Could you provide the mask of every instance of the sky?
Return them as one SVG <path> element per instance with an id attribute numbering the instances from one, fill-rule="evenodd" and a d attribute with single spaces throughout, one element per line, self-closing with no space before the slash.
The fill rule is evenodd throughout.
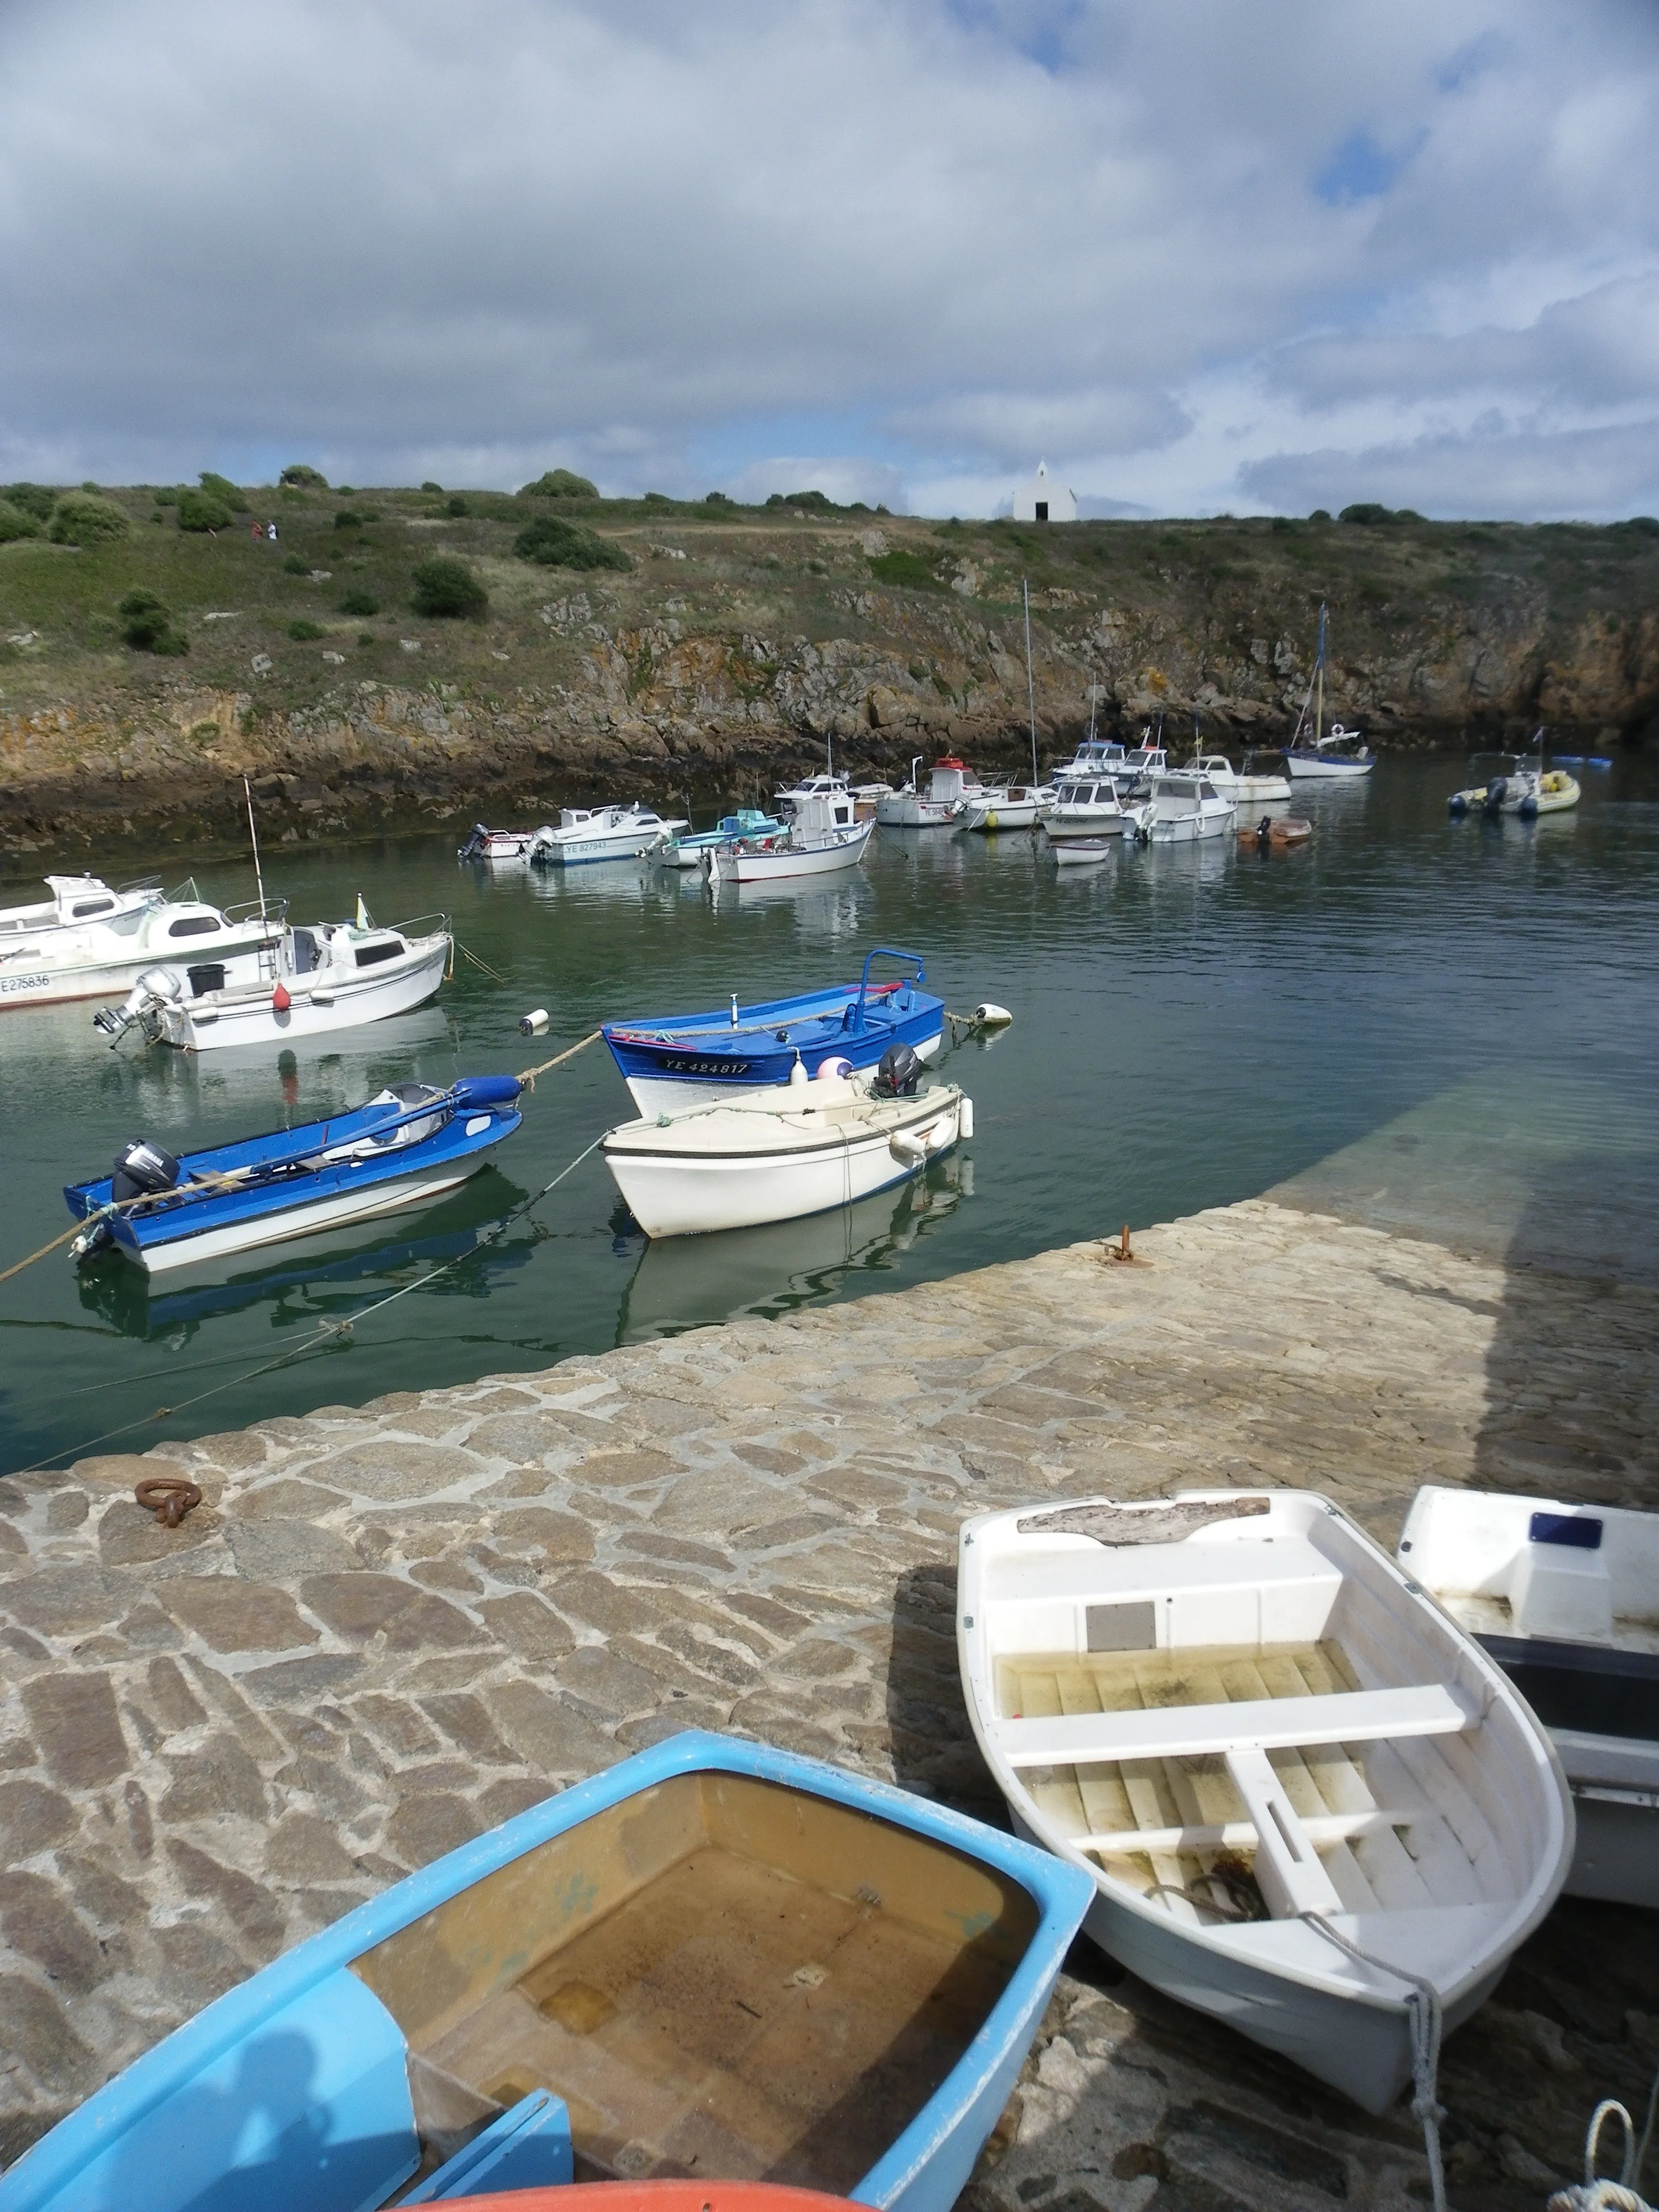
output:
<path id="1" fill-rule="evenodd" d="M 1371 499 L 1434 515 L 1591 519 L 1659 511 L 1659 4 L 1644 0 L 0 0 L 0 481 L 174 482 L 209 467 L 253 484 L 302 459 L 337 482 L 513 487 L 556 465 L 590 475 L 606 494 L 823 491 L 930 515 L 1003 513 L 1041 456 L 1091 514 L 1302 514 Z"/>

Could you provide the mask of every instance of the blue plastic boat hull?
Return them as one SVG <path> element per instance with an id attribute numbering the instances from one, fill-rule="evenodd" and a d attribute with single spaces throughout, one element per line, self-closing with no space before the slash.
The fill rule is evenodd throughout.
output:
<path id="1" fill-rule="evenodd" d="M 956 2064 L 850 2193 L 859 2202 L 901 2212 L 949 2212 L 1012 2091 L 1067 1948 L 1095 1893 L 1082 1869 L 939 1806 L 814 1760 L 703 1732 L 685 1732 L 544 1802 L 389 1889 L 227 1994 L 102 2088 L 0 2177 L 0 2212 L 371 2212 L 414 2174 L 420 2157 L 404 2036 L 386 2005 L 354 1968 L 378 1947 L 537 1849 L 681 1777 L 751 1777 L 941 1844 L 1025 1894 L 1033 1923 L 1022 1955 Z M 568 2142 L 557 2100 L 538 2089 L 455 2155 L 442 2189 L 423 2185 L 428 2201 L 468 2193 L 481 2160 L 505 2157 L 501 2187 L 538 2167 L 543 2179 L 568 2178 Z M 579 1883 L 570 1890 L 569 1912 L 586 1911 Z"/>

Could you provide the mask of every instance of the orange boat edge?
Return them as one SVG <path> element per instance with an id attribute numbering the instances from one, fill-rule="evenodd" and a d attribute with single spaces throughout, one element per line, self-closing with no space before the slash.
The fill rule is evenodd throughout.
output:
<path id="1" fill-rule="evenodd" d="M 754 2180 L 708 2181 L 672 2179 L 657 2180 L 558 2185 L 447 2200 L 444 2212 L 830 2212 L 830 2207 L 840 2211 L 850 2201 L 829 2193 Z"/>

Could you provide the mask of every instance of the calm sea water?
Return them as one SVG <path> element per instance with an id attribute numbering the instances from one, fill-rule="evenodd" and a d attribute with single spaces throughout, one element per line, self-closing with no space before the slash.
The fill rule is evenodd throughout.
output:
<path id="1" fill-rule="evenodd" d="M 1297 1176 L 1318 1198 L 1500 1246 L 1539 1188 L 1596 1206 L 1624 1265 L 1650 1266 L 1659 1213 L 1659 769 L 1638 756 L 1584 775 L 1579 812 L 1534 825 L 1447 823 L 1444 797 L 1467 774 L 1458 758 L 1383 762 L 1367 788 L 1310 790 L 1312 844 L 1273 860 L 1235 846 L 1118 852 L 1099 870 L 1057 872 L 1037 840 L 878 832 L 861 869 L 840 883 L 722 894 L 629 863 L 547 876 L 458 866 L 454 836 L 270 855 L 268 879 L 301 919 L 343 915 L 360 892 L 380 921 L 449 910 L 467 959 L 430 1010 L 294 1051 L 190 1056 L 108 1048 L 83 1006 L 0 1014 L 0 1101 L 7 1181 L 0 1266 L 46 1242 L 66 1224 L 60 1186 L 104 1171 L 118 1142 L 142 1133 L 177 1152 L 339 1110 L 392 1080 L 522 1069 L 611 1018 L 719 1005 L 854 977 L 872 945 L 915 949 L 951 1008 L 996 999 L 1015 1015 L 1000 1039 L 964 1045 L 947 1063 L 976 1102 L 974 1143 L 913 1188 L 812 1221 L 649 1248 L 624 1217 L 604 1165 L 593 1158 L 494 1244 L 481 1233 L 632 1109 L 602 1046 L 542 1080 L 497 1164 L 447 1200 L 334 1244 L 295 1246 L 149 1292 L 135 1270 L 112 1258 L 76 1273 L 58 1252 L 0 1288 L 0 1468 L 208 1431 L 400 1389 L 459 1382 L 728 1317 L 884 1290 L 1251 1195 Z M 319 1332 L 410 1285 L 423 1285 L 327 1349 L 272 1369 Z M 109 872 L 183 872 L 177 854 L 124 849 Z M 248 896 L 246 868 L 198 869 L 205 896 Z M 548 1036 L 521 1040 L 518 1016 L 550 1008 Z M 0 902 L 33 895 L 21 879 L 0 886 Z"/>

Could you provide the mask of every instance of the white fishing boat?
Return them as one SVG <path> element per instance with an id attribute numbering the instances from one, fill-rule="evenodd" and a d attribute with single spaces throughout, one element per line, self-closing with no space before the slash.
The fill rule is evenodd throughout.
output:
<path id="1" fill-rule="evenodd" d="M 1178 774 L 1205 776 L 1218 794 L 1238 806 L 1289 802 L 1293 794 L 1288 774 L 1269 768 L 1267 763 L 1284 756 L 1247 753 L 1242 768 L 1235 768 L 1228 757 L 1218 755 L 1198 756 L 1178 769 Z"/>
<path id="2" fill-rule="evenodd" d="M 386 928 L 374 925 L 360 901 L 355 921 L 285 927 L 257 978 L 216 981 L 219 969 L 199 963 L 187 969 L 157 964 L 142 974 L 123 1006 L 94 1015 L 94 1024 L 115 1042 L 134 1026 L 146 1041 L 200 1053 L 252 1045 L 289 1043 L 354 1028 L 416 1009 L 435 994 L 451 963 L 452 941 L 447 916 L 431 917 L 437 927 L 422 931 L 416 923 Z"/>
<path id="3" fill-rule="evenodd" d="M 164 960 L 225 981 L 257 981 L 273 956 L 285 923 L 282 902 L 252 902 L 222 908 L 199 901 L 193 883 L 168 897 L 152 889 L 140 894 L 112 892 L 94 878 L 53 878 L 49 883 L 66 889 L 39 908 L 12 908 L 2 919 L 9 922 L 33 913 L 46 917 L 39 927 L 8 927 L 0 936 L 0 1007 L 46 1005 L 109 995 L 129 988 L 146 969 Z"/>
<path id="4" fill-rule="evenodd" d="M 1232 828 L 1234 811 L 1233 801 L 1222 796 L 1207 776 L 1179 772 L 1160 776 L 1153 784 L 1146 836 L 1153 844 L 1192 842 L 1224 836 Z"/>
<path id="5" fill-rule="evenodd" d="M 954 826 L 966 801 L 985 788 L 964 763 L 954 755 L 945 755 L 934 763 L 925 790 L 919 782 L 921 755 L 912 761 L 910 782 L 877 799 L 874 819 L 884 827 L 910 829 L 942 828 Z"/>
<path id="6" fill-rule="evenodd" d="M 1077 781 L 1106 777 L 1127 780 L 1130 776 L 1126 750 L 1121 741 L 1103 739 L 1090 736 L 1081 742 L 1073 760 L 1055 767 L 1051 779 L 1056 785 L 1061 781 Z"/>
<path id="7" fill-rule="evenodd" d="M 613 805 L 594 809 L 562 808 L 558 825 L 544 825 L 534 833 L 526 856 L 532 866 L 568 866 L 643 857 L 690 826 L 688 820 L 661 817 L 655 811 L 635 802 L 626 806 Z"/>
<path id="8" fill-rule="evenodd" d="M 532 830 L 493 830 L 480 823 L 475 825 L 465 844 L 458 849 L 458 858 L 463 861 L 477 860 L 489 865 L 509 865 L 526 861 L 538 832 Z"/>
<path id="9" fill-rule="evenodd" d="M 920 1060 L 902 1045 L 885 1057 L 874 1079 L 839 1073 L 846 1062 L 829 1062 L 810 1080 L 802 1066 L 787 1084 L 621 1126 L 604 1139 L 604 1158 L 635 1220 L 651 1238 L 699 1234 L 788 1220 L 846 1206 L 909 1177 L 972 1134 L 972 1105 L 956 1085 L 933 1085 L 916 1094 Z"/>
<path id="10" fill-rule="evenodd" d="M 976 1516 L 961 1530 L 958 1584 L 959 1660 L 973 1730 L 1019 1831 L 1089 1870 L 1097 1890 L 1087 1930 L 1140 1978 L 1291 2060 L 1376 2113 L 1413 2077 L 1413 2015 L 1425 2044 L 1470 2015 L 1559 1893 L 1573 1845 L 1572 1801 L 1549 1739 L 1498 1665 L 1335 1505 L 1311 1492 L 1224 1490 L 1126 1504 L 1103 1498 Z"/>
<path id="11" fill-rule="evenodd" d="M 801 779 L 793 785 L 776 791 L 775 797 L 779 812 L 786 821 L 792 819 L 798 805 L 818 801 L 831 803 L 853 798 L 847 777 L 830 769 Z"/>
<path id="12" fill-rule="evenodd" d="M 1057 798 L 1053 787 L 1033 785 L 1009 785 L 981 789 L 965 797 L 954 825 L 960 830 L 984 833 L 1035 828 L 1052 810 Z"/>
<path id="13" fill-rule="evenodd" d="M 652 856 L 659 866 L 689 872 L 701 867 L 704 854 L 714 846 L 739 839 L 755 839 L 783 834 L 787 825 L 784 821 L 756 809 L 744 809 L 721 817 L 713 830 L 670 836 L 656 847 Z"/>
<path id="14" fill-rule="evenodd" d="M 1413 1500 L 1397 1549 L 1401 1564 L 1504 1668 L 1550 1733 L 1571 1787 L 1577 1815 L 1577 1846 L 1565 1886 L 1569 1893 L 1659 1908 L 1659 1514 L 1531 1497 L 1424 1486 Z"/>
<path id="15" fill-rule="evenodd" d="M 1169 771 L 1167 751 L 1160 745 L 1144 743 L 1126 751 L 1123 767 L 1117 778 L 1120 790 L 1127 798 L 1149 796 L 1154 780 Z"/>
<path id="16" fill-rule="evenodd" d="M 708 884 L 766 883 L 793 878 L 833 873 L 856 866 L 874 830 L 874 821 L 855 819 L 854 803 L 844 787 L 839 795 L 817 794 L 797 799 L 787 830 L 781 835 L 756 838 L 739 838 L 707 848 L 701 862 Z"/>
<path id="17" fill-rule="evenodd" d="M 1332 723 L 1328 732 L 1323 726 L 1324 693 L 1328 624 L 1326 604 L 1321 602 L 1315 665 L 1294 735 L 1284 755 L 1291 778 L 1352 782 L 1370 775 L 1376 759 L 1359 731 L 1348 729 L 1339 720 Z"/>
<path id="18" fill-rule="evenodd" d="M 99 919 L 108 921 L 160 901 L 163 895 L 155 878 L 113 889 L 99 877 L 85 875 L 48 874 L 44 879 L 52 896 L 48 899 L 0 908 L 0 951 L 13 938 L 38 936 L 40 933 Z"/>
<path id="19" fill-rule="evenodd" d="M 1143 817 L 1139 805 L 1124 795 L 1116 781 L 1109 779 L 1057 781 L 1053 803 L 1041 820 L 1048 836 L 1056 846 L 1071 840 L 1096 841 L 1103 837 L 1139 834 Z"/>

